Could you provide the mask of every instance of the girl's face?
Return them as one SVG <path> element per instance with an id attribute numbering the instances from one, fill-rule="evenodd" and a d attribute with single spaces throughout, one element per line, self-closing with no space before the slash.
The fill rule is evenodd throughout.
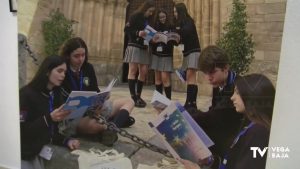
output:
<path id="1" fill-rule="evenodd" d="M 147 18 L 151 16 L 152 15 L 153 15 L 155 8 L 156 7 L 152 7 L 148 9 L 147 10 L 144 14 L 145 17 Z"/>
<path id="2" fill-rule="evenodd" d="M 85 60 L 85 48 L 77 48 L 77 49 L 73 51 L 70 55 L 70 66 L 74 69 L 78 71 L 82 68 L 81 67 L 83 64 Z"/>
<path id="3" fill-rule="evenodd" d="M 177 19 L 178 19 L 178 14 L 176 8 L 174 6 L 174 18 Z"/>
<path id="4" fill-rule="evenodd" d="M 51 72 L 49 72 L 49 76 L 48 74 L 49 80 L 48 85 L 48 89 L 51 89 L 56 86 L 60 86 L 62 83 L 65 77 L 65 75 L 67 68 L 65 63 L 64 63 L 60 65 L 51 70 Z"/>
<path id="5" fill-rule="evenodd" d="M 166 22 L 166 18 L 167 18 L 165 13 L 164 12 L 160 12 L 158 18 L 159 16 L 159 22 L 163 24 L 167 23 Z"/>
<path id="6" fill-rule="evenodd" d="M 233 102 L 234 106 L 236 110 L 236 111 L 241 113 L 245 112 L 245 106 L 243 101 L 241 97 L 237 88 L 235 86 L 234 92 L 231 98 L 231 99 Z"/>

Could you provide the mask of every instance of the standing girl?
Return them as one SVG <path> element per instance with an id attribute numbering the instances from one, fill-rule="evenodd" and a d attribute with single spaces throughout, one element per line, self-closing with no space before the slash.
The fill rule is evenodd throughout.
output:
<path id="1" fill-rule="evenodd" d="M 158 43 L 153 43 L 151 44 L 152 52 L 152 58 L 151 69 L 155 70 L 155 82 L 156 90 L 161 93 L 163 93 L 163 87 L 167 98 L 171 99 L 171 81 L 170 77 L 173 70 L 173 44 L 171 43 L 157 42 Z M 162 10 L 160 10 L 157 14 L 156 18 L 157 22 L 155 26 L 155 30 L 159 32 L 165 33 L 165 34 L 170 32 L 171 28 L 166 11 Z M 155 40 L 156 37 L 152 38 Z"/>
<path id="2" fill-rule="evenodd" d="M 198 89 L 196 82 L 196 78 L 198 67 L 198 62 L 200 55 L 200 45 L 196 28 L 194 21 L 189 14 L 188 15 L 187 9 L 184 3 L 179 3 L 175 5 L 174 12 L 175 23 L 176 29 L 180 35 L 181 37 L 181 44 L 179 44 L 179 45 L 182 50 L 184 58 L 183 57 L 182 69 L 186 71 L 187 94 L 185 103 L 184 107 L 187 109 L 191 108 L 195 108 L 197 109 L 196 101 L 197 97 Z"/>
<path id="3" fill-rule="evenodd" d="M 131 96 L 135 103 L 135 107 L 146 107 L 146 102 L 141 98 L 141 94 L 148 70 L 148 66 L 150 63 L 150 57 L 148 49 L 148 45 L 147 41 L 142 38 L 146 36 L 144 29 L 149 23 L 149 18 L 153 13 L 155 9 L 154 5 L 155 5 L 153 0 L 146 0 L 130 17 L 128 22 L 125 27 L 125 32 L 128 36 L 129 42 L 128 40 L 128 45 L 125 52 L 125 57 L 124 62 L 129 63 L 128 82 L 130 92 Z M 136 84 L 136 80 L 137 70 L 138 72 L 138 80 Z"/>
<path id="4" fill-rule="evenodd" d="M 59 87 L 65 78 L 66 69 L 66 65 L 62 57 L 56 56 L 49 56 L 44 60 L 32 81 L 27 85 L 20 89 L 20 116 L 21 138 L 21 156 L 22 160 L 21 163 L 22 169 L 43 169 L 44 167 L 43 161 L 40 157 L 46 158 L 52 155 L 53 151 L 51 147 L 46 144 L 54 144 L 67 146 L 72 150 L 78 148 L 80 144 L 78 140 L 67 138 L 59 134 L 58 129 L 58 122 L 63 120 L 66 116 L 70 114 L 70 111 L 63 110 L 64 96 L 63 90 Z"/>

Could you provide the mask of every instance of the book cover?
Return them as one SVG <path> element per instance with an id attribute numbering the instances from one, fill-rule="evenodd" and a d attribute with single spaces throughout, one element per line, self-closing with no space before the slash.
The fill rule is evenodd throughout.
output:
<path id="1" fill-rule="evenodd" d="M 109 84 L 103 91 L 98 93 L 95 91 L 72 91 L 66 101 L 64 108 L 66 110 L 71 110 L 71 114 L 66 117 L 65 119 L 73 119 L 82 117 L 87 110 L 90 109 L 92 110 L 99 106 L 103 105 L 105 101 L 109 99 L 111 90 L 117 79 L 113 79 Z"/>
<path id="2" fill-rule="evenodd" d="M 187 120 L 196 133 L 201 139 L 207 147 L 210 147 L 215 144 L 214 143 L 208 136 L 204 131 L 190 115 L 185 109 L 179 102 L 176 102 L 175 104 L 178 110 L 182 113 L 183 117 Z M 171 103 L 171 99 L 170 101 L 168 98 L 157 91 L 155 90 L 152 97 L 151 103 L 156 110 L 161 111 L 168 107 Z"/>
<path id="3" fill-rule="evenodd" d="M 165 109 L 169 104 L 170 106 L 171 101 L 166 97 L 157 91 L 155 90 L 152 97 L 151 102 L 152 106 L 156 109 L 161 110 Z"/>
<path id="4" fill-rule="evenodd" d="M 148 25 L 147 25 L 144 30 L 145 33 L 146 31 L 146 36 L 142 38 L 144 38 L 147 42 L 150 42 L 153 38 L 155 43 L 162 42 L 166 44 L 170 41 L 173 41 L 178 44 L 180 40 L 180 35 L 178 33 L 174 32 L 159 32 L 157 31 L 152 27 Z"/>
<path id="5" fill-rule="evenodd" d="M 212 154 L 204 143 L 199 137 L 194 130 L 187 120 L 186 120 L 181 112 L 177 107 L 175 103 L 171 103 L 165 110 L 161 112 L 156 120 L 152 122 L 149 122 L 149 126 L 153 129 L 155 133 L 159 135 L 162 139 L 167 149 L 168 149 L 175 159 L 180 158 L 186 159 L 192 161 L 196 163 L 200 160 L 210 157 Z"/>
<path id="6" fill-rule="evenodd" d="M 166 44 L 171 41 L 174 41 L 177 45 L 180 41 L 180 35 L 178 33 L 174 32 L 158 32 L 154 35 L 153 39 L 154 38 L 156 43 L 161 42 Z"/>
<path id="7" fill-rule="evenodd" d="M 145 33 L 146 31 L 146 36 L 144 37 L 143 38 L 149 42 L 151 41 L 154 36 L 157 32 L 155 29 L 148 25 L 147 25 L 144 30 Z"/>

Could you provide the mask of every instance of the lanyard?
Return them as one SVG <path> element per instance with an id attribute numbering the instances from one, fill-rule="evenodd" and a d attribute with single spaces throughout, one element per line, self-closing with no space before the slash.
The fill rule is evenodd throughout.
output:
<path id="1" fill-rule="evenodd" d="M 236 77 L 236 73 L 234 72 L 230 72 L 230 76 L 229 80 L 227 84 L 232 84 L 234 81 Z"/>
<path id="2" fill-rule="evenodd" d="M 236 77 L 236 73 L 235 72 L 231 72 L 230 70 L 227 81 L 225 86 L 219 87 L 219 90 L 220 92 L 223 91 L 224 88 L 228 85 L 229 85 L 233 84 Z"/>
<path id="3" fill-rule="evenodd" d="M 75 79 L 74 78 L 72 74 L 72 72 L 69 68 L 68 73 L 68 74 L 71 80 L 72 86 L 72 90 L 78 90 L 82 91 L 83 83 L 83 74 L 81 70 L 80 72 L 80 77 L 79 86 L 80 84 L 79 88 L 78 86 Z"/>
<path id="4" fill-rule="evenodd" d="M 231 150 L 236 144 L 242 135 L 243 136 L 247 131 L 247 130 L 251 128 L 254 124 L 252 121 L 251 123 L 240 132 L 234 140 L 230 147 Z M 224 157 L 224 158 L 221 165 L 219 169 L 226 169 L 227 160 L 228 156 L 228 152 Z"/>
<path id="5" fill-rule="evenodd" d="M 53 110 L 53 109 L 54 105 L 53 107 L 54 96 L 53 92 L 50 92 L 49 97 L 49 112 L 50 114 Z M 50 136 L 51 142 L 52 144 L 52 138 L 54 134 L 54 126 L 51 124 L 49 124 L 49 128 L 48 126 L 50 132 Z"/>
<path id="6" fill-rule="evenodd" d="M 148 24 L 148 20 L 145 20 L 144 25 L 145 28 Z"/>

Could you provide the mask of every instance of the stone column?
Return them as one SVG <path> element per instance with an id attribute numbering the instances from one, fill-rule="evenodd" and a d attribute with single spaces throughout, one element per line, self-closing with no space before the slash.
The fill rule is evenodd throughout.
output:
<path id="1" fill-rule="evenodd" d="M 110 57 L 110 53 L 112 37 L 113 22 L 114 18 L 113 16 L 114 12 L 114 5 L 116 0 L 107 0 L 106 3 L 104 11 L 105 11 L 104 16 L 104 21 L 105 25 L 103 30 L 103 34 L 106 36 L 103 36 L 103 44 L 101 50 L 101 57 L 106 60 Z"/>
<path id="2" fill-rule="evenodd" d="M 97 20 L 97 32 L 95 36 L 96 36 L 96 45 L 97 43 L 96 49 L 96 53 L 95 55 L 99 57 L 101 56 L 101 49 L 104 42 L 103 40 L 103 36 L 102 32 L 103 34 L 104 21 L 103 23 L 104 19 L 104 11 L 105 1 L 101 0 L 98 0 L 96 4 L 97 8 L 97 15 L 96 13 L 97 17 L 96 16 Z"/>

